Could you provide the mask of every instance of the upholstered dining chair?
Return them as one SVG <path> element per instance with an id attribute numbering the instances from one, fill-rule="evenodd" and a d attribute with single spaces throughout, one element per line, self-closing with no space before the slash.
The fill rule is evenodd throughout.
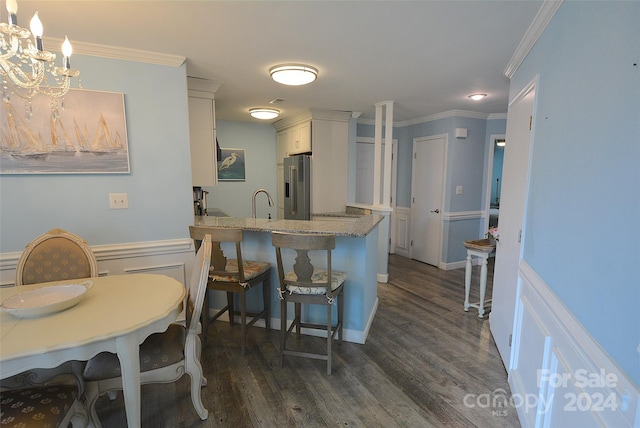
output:
<path id="1" fill-rule="evenodd" d="M 16 285 L 21 285 L 53 281 L 93 277 L 98 276 L 98 268 L 96 259 L 88 243 L 79 236 L 62 229 L 55 228 L 37 237 L 28 244 L 23 251 L 18 261 L 16 269 Z"/>
<path id="2" fill-rule="evenodd" d="M 191 378 L 191 397 L 193 405 L 201 420 L 208 419 L 208 410 L 204 407 L 201 397 L 201 389 L 206 383 L 200 362 L 201 344 L 198 334 L 201 312 L 205 295 L 211 256 L 211 237 L 207 235 L 202 238 L 202 244 L 197 251 L 196 260 L 187 289 L 186 325 L 177 322 L 170 325 L 166 332 L 150 335 L 140 346 L 140 384 L 159 383 L 170 383 L 179 379 L 186 372 Z M 83 375 L 85 382 L 86 405 L 90 412 L 91 420 L 97 428 L 101 426 L 95 407 L 96 401 L 100 395 L 122 389 L 122 383 L 119 360 L 116 354 L 104 352 L 97 355 L 87 362 Z"/>
<path id="3" fill-rule="evenodd" d="M 55 375 L 59 370 L 54 371 L 44 370 L 16 376 L 2 381 L 2 391 L 0 391 L 0 426 L 5 427 L 37 428 L 48 427 L 60 427 L 67 428 L 70 424 L 74 427 L 86 427 L 88 423 L 88 415 L 80 399 L 82 392 L 82 385 L 75 383 L 67 383 L 67 379 L 56 379 Z M 71 366 L 79 362 L 66 362 L 61 366 L 64 370 L 72 372 Z"/>
<path id="4" fill-rule="evenodd" d="M 243 229 L 219 228 L 190 226 L 191 237 L 195 242 L 196 246 L 204 233 L 210 233 L 213 244 L 210 272 L 207 288 L 211 290 L 225 291 L 227 296 L 227 305 L 218 311 L 213 317 L 209 318 L 207 310 L 204 314 L 203 331 L 203 341 L 206 345 L 208 327 L 209 323 L 217 319 L 227 311 L 231 327 L 235 322 L 235 316 L 240 314 L 241 336 L 241 356 L 246 354 L 247 329 L 260 319 L 264 317 L 266 330 L 270 330 L 270 304 L 271 294 L 270 285 L 271 265 L 267 262 L 245 260 L 242 256 L 241 244 L 243 240 Z M 247 312 L 246 293 L 258 284 L 262 284 L 263 304 L 263 310 L 259 312 Z M 227 258 L 222 248 L 224 243 L 235 244 L 235 258 Z M 234 296 L 237 292 L 240 298 L 239 311 L 235 309 Z M 205 308 L 208 308 L 208 299 L 205 304 Z M 247 316 L 252 318 L 247 322 Z"/>
<path id="5" fill-rule="evenodd" d="M 272 232 L 272 241 L 276 254 L 279 283 L 278 289 L 281 306 L 280 368 L 282 367 L 285 355 L 313 358 L 327 361 L 327 374 L 332 375 L 332 342 L 336 334 L 341 344 L 343 336 L 343 322 L 344 302 L 343 293 L 346 274 L 332 269 L 331 253 L 335 246 L 335 234 L 300 234 Z M 287 340 L 295 327 L 298 341 L 301 337 L 301 329 L 325 330 L 326 335 L 326 353 L 313 353 L 287 347 Z M 326 307 L 326 324 L 321 324 L 303 321 L 301 308 L 302 304 L 322 305 Z M 287 329 L 287 302 L 294 302 L 294 319 Z M 318 262 L 322 261 L 324 252 L 326 268 L 322 269 L 314 267 L 311 258 L 313 254 Z M 337 301 L 337 324 L 332 326 L 332 307 Z M 292 266 L 290 271 L 285 266 Z M 285 252 L 288 257 L 285 263 Z"/>

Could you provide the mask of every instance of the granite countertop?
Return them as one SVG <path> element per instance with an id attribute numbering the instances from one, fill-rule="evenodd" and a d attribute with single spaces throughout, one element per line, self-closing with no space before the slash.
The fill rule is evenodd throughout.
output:
<path id="1" fill-rule="evenodd" d="M 350 217 L 344 221 L 336 220 L 335 216 L 330 220 L 326 221 L 318 220 L 284 220 L 226 217 L 196 216 L 194 226 L 204 226 L 232 228 L 239 228 L 247 231 L 270 232 L 276 231 L 281 232 L 300 233 L 331 233 L 337 236 L 358 237 L 364 237 L 371 232 L 374 228 L 383 218 L 383 216 L 373 214 L 356 217 Z"/>

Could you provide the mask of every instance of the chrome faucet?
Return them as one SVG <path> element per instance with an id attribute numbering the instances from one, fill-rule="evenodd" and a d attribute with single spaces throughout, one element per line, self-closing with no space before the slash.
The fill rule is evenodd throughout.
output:
<path id="1" fill-rule="evenodd" d="M 273 199 L 267 190 L 262 188 L 255 191 L 252 198 L 252 216 L 255 220 L 256 216 L 256 198 L 259 193 L 265 193 L 268 199 L 268 203 L 270 207 L 273 207 L 274 205 Z"/>

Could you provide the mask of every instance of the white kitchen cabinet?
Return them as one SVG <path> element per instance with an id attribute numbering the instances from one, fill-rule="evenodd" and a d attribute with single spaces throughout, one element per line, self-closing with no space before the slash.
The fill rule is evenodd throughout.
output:
<path id="1" fill-rule="evenodd" d="M 347 203 L 348 191 L 348 160 L 349 126 L 350 112 L 312 110 L 305 114 L 274 123 L 277 133 L 278 198 L 278 217 L 283 219 L 284 209 L 284 172 L 283 168 L 284 158 L 294 154 L 311 153 L 312 157 L 311 168 L 311 212 L 316 213 L 344 211 Z"/>
<path id="2" fill-rule="evenodd" d="M 311 121 L 305 121 L 291 128 L 289 135 L 289 154 L 296 154 L 312 152 L 312 136 L 311 132 L 312 126 Z"/>
<path id="3" fill-rule="evenodd" d="M 277 134 L 277 154 L 278 164 L 283 163 L 284 158 L 292 155 L 312 152 L 311 122 L 309 119 L 278 131 Z"/>
<path id="4" fill-rule="evenodd" d="M 220 85 L 209 80 L 188 78 L 189 99 L 188 97 L 189 115 L 190 145 L 192 177 L 192 186 L 217 186 L 216 128 L 215 123 L 215 92 Z"/>

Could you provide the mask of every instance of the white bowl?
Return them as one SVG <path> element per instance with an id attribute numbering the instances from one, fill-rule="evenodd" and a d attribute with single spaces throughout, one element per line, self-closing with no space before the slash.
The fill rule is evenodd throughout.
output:
<path id="1" fill-rule="evenodd" d="M 17 317 L 36 317 L 50 314 L 62 311 L 72 307 L 78 303 L 83 298 L 85 294 L 93 285 L 93 281 L 86 281 L 80 284 L 70 284 L 46 286 L 17 294 L 4 300 L 0 306 L 3 310 Z"/>

